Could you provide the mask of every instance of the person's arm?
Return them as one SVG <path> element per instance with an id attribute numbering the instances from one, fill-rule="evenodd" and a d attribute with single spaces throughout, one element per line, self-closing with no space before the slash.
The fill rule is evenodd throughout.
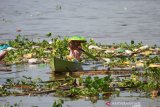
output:
<path id="1" fill-rule="evenodd" d="M 4 50 L 1 54 L 0 52 L 0 61 L 4 58 L 8 51 Z"/>

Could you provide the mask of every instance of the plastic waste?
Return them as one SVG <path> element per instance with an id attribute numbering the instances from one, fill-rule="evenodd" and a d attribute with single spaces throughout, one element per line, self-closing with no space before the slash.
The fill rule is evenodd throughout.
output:
<path id="1" fill-rule="evenodd" d="M 0 46 L 0 50 L 3 50 L 9 48 L 7 47 L 11 47 L 7 44 L 1 44 Z"/>
<path id="2" fill-rule="evenodd" d="M 32 49 L 39 48 L 41 47 L 39 46 L 32 46 Z"/>
<path id="3" fill-rule="evenodd" d="M 16 49 L 12 47 L 9 47 L 6 49 L 7 51 L 14 50 Z"/>
<path id="4" fill-rule="evenodd" d="M 144 67 L 144 63 L 142 62 L 136 62 L 136 68 L 143 68 Z"/>
<path id="5" fill-rule="evenodd" d="M 145 45 L 141 47 L 138 49 L 144 50 L 150 47 L 147 45 Z"/>
<path id="6" fill-rule="evenodd" d="M 125 50 L 125 54 L 131 55 L 132 53 L 133 52 L 129 50 Z"/>
<path id="7" fill-rule="evenodd" d="M 139 50 L 137 49 L 132 50 L 135 52 L 136 52 Z"/>
<path id="8" fill-rule="evenodd" d="M 160 68 L 160 64 L 150 64 L 149 67 L 152 68 Z"/>
<path id="9" fill-rule="evenodd" d="M 34 58 L 30 58 L 32 59 L 28 59 L 28 63 L 32 64 L 36 64 L 38 61 L 38 59 Z"/>
<path id="10" fill-rule="evenodd" d="M 147 56 L 152 54 L 152 51 L 147 51 L 149 50 L 146 51 L 141 53 L 141 55 L 143 55 Z"/>
<path id="11" fill-rule="evenodd" d="M 89 97 L 85 97 L 85 100 L 88 101 L 89 99 Z"/>
<path id="12" fill-rule="evenodd" d="M 25 55 L 24 53 L 23 58 L 28 58 L 26 59 L 32 58 L 32 54 L 30 53 L 26 54 Z"/>
<path id="13" fill-rule="evenodd" d="M 107 58 L 102 58 L 106 63 L 110 63 L 111 61 L 111 59 Z"/>
<path id="14" fill-rule="evenodd" d="M 114 53 L 114 50 L 106 50 L 105 53 L 106 54 L 110 53 Z"/>
<path id="15" fill-rule="evenodd" d="M 103 49 L 97 46 L 91 45 L 87 48 L 92 49 L 102 50 Z"/>
<path id="16" fill-rule="evenodd" d="M 52 44 L 54 42 L 50 41 L 49 40 L 49 44 Z"/>

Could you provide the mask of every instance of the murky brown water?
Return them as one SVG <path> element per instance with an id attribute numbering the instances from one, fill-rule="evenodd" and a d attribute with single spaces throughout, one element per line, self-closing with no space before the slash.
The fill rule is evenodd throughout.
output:
<path id="1" fill-rule="evenodd" d="M 160 45 L 160 18 L 160 0 L 0 0 L 0 40 L 6 40 L 14 39 L 16 34 L 21 34 L 28 38 L 36 40 L 39 38 L 44 39 L 48 39 L 45 35 L 46 33 L 51 32 L 55 35 L 65 36 L 77 35 L 81 35 L 87 38 L 94 38 L 96 41 L 104 44 L 109 43 L 129 42 L 130 40 L 134 40 L 138 42 L 142 41 L 144 44 L 148 44 L 152 45 L 155 44 Z M 110 101 L 111 107 L 153 107 L 160 106 L 160 102 L 159 98 L 153 100 L 149 98 L 142 98 L 138 97 L 138 93 L 121 92 L 120 97 L 112 97 L 106 100 L 98 100 L 98 102 L 93 104 L 91 101 L 87 101 L 83 99 L 72 101 L 67 98 L 63 106 L 64 107 L 108 107 L 107 103 Z M 29 77 L 30 76 L 34 78 L 40 77 L 44 80 L 48 80 L 52 78 L 52 76 L 46 73 L 51 71 L 48 65 L 17 65 L 19 66 L 12 65 L 12 72 L 19 71 L 23 71 L 21 72 L 8 74 L 5 72 L 0 72 L 0 83 L 4 82 L 6 78 L 15 78 L 20 79 L 24 75 Z M 34 96 L 16 97 L 12 96 L 6 97 L 0 97 L 0 106 L 9 101 L 13 106 L 13 104 L 22 100 L 23 104 L 23 107 L 30 107 L 34 106 L 43 107 L 52 107 L 54 101 L 59 98 L 47 95 L 40 96 L 32 97 Z M 21 32 L 17 32 L 17 30 L 21 30 Z M 130 104 L 133 103 L 133 105 Z"/>
<path id="2" fill-rule="evenodd" d="M 160 0 L 75 0 L 43 0 L 1 0 L 0 7 L 0 39 L 5 39 L 3 40 L 11 39 L 15 38 L 15 35 L 20 33 L 15 31 L 21 29 L 20 34 L 24 35 L 27 37 L 35 39 L 40 38 L 47 39 L 44 35 L 48 32 L 52 32 L 55 35 L 62 35 L 60 36 L 69 35 L 67 36 L 76 35 L 82 35 L 89 38 L 94 38 L 97 42 L 106 43 L 129 42 L 130 40 L 134 40 L 138 42 L 142 41 L 145 44 L 156 44 L 160 45 L 160 35 L 159 37 L 160 31 L 160 18 L 159 20 L 160 14 Z"/>
<path id="3" fill-rule="evenodd" d="M 96 101 L 98 102 L 92 103 L 91 100 L 86 99 L 72 100 L 68 98 L 62 98 L 64 101 L 63 107 L 156 107 L 160 105 L 160 99 L 159 97 L 154 99 L 143 97 L 143 93 L 140 94 L 140 93 L 125 91 L 121 91 L 120 95 L 118 97 L 115 95 L 111 96 L 109 99 L 101 100 Z M 12 67 L 12 71 L 10 72 L 0 72 L 0 84 L 3 84 L 6 80 L 8 78 L 13 78 L 16 80 L 17 78 L 17 80 L 22 78 L 22 76 L 31 77 L 32 77 L 32 79 L 40 78 L 45 81 L 52 80 L 56 78 L 62 78 L 61 76 L 59 77 L 55 77 L 51 74 L 51 70 L 49 66 L 44 64 L 39 64 L 41 65 L 16 65 L 18 66 L 13 65 Z M 51 95 L 46 95 L 28 96 L 16 96 L 0 97 L 0 106 L 7 104 L 9 102 L 10 105 L 12 105 L 16 103 L 20 103 L 22 105 L 19 107 L 52 107 L 52 106 L 54 102 L 55 101 L 59 99 L 58 97 L 54 97 L 50 94 Z M 22 72 L 13 73 L 17 71 L 21 71 Z"/>

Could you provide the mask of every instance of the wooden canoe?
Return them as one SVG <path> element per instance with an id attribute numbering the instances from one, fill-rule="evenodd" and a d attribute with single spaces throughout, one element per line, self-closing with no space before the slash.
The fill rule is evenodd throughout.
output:
<path id="1" fill-rule="evenodd" d="M 73 62 L 65 60 L 63 60 L 59 58 L 54 57 L 54 59 L 53 57 L 50 61 L 50 66 L 52 71 L 57 72 L 73 72 L 81 70 L 83 70 L 82 65 L 82 63 L 78 62 Z"/>
<path id="2" fill-rule="evenodd" d="M 5 56 L 7 53 L 7 51 L 0 51 L 0 60 L 2 60 Z"/>

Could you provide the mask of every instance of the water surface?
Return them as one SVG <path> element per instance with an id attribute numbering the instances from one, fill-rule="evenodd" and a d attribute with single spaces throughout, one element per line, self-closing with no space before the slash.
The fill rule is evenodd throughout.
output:
<path id="1" fill-rule="evenodd" d="M 0 0 L 0 41 L 14 39 L 16 34 L 20 34 L 28 38 L 35 40 L 39 38 L 49 40 L 45 35 L 46 33 L 51 32 L 53 33 L 53 37 L 58 35 L 62 36 L 81 35 L 87 38 L 92 38 L 98 42 L 105 44 L 117 43 L 122 42 L 130 42 L 130 40 L 134 40 L 137 42 L 141 41 L 145 44 L 153 45 L 154 44 L 160 45 L 160 7 L 160 0 Z M 106 102 L 111 101 L 112 103 L 112 107 L 123 107 L 125 105 L 114 105 L 114 102 L 130 103 L 139 102 L 141 107 L 155 107 L 160 105 L 159 98 L 155 99 L 145 98 L 138 97 L 138 93 L 121 92 L 120 97 L 112 97 L 106 100 L 100 100 L 96 103 L 92 103 L 83 99 L 73 101 L 65 99 L 66 100 L 63 106 L 66 107 L 107 107 Z M 47 73 L 51 71 L 49 65 L 12 65 L 12 72 L 18 72 L 16 73 L 0 72 L 0 84 L 4 83 L 7 78 L 21 79 L 23 75 L 34 78 L 40 78 L 43 80 L 48 80 L 53 79 L 51 75 Z M 28 96 L 16 97 L 12 96 L 6 97 L 0 97 L 0 106 L 8 102 L 13 105 L 13 104 L 22 100 L 23 104 L 23 107 L 30 107 L 34 106 L 43 107 L 52 107 L 55 100 L 60 99 L 49 95 L 42 96 Z M 131 107 L 131 105 L 127 105 L 124 107 Z M 21 30 L 21 33 L 16 31 Z"/>
<path id="2" fill-rule="evenodd" d="M 160 1 L 158 0 L 77 0 L 45 0 L 1 0 L 0 7 L 0 39 L 6 40 L 15 38 L 15 35 L 18 34 L 26 35 L 26 37 L 35 39 L 40 38 L 47 39 L 44 35 L 48 32 L 52 32 L 55 35 L 65 36 L 65 35 L 69 36 L 74 35 L 80 35 L 84 36 L 88 38 L 94 38 L 97 42 L 104 43 L 130 42 L 128 41 L 133 40 L 137 42 L 141 41 L 145 44 L 156 44 L 160 45 L 160 35 L 159 37 L 160 31 Z M 16 32 L 17 28 L 21 30 L 21 32 Z"/>

